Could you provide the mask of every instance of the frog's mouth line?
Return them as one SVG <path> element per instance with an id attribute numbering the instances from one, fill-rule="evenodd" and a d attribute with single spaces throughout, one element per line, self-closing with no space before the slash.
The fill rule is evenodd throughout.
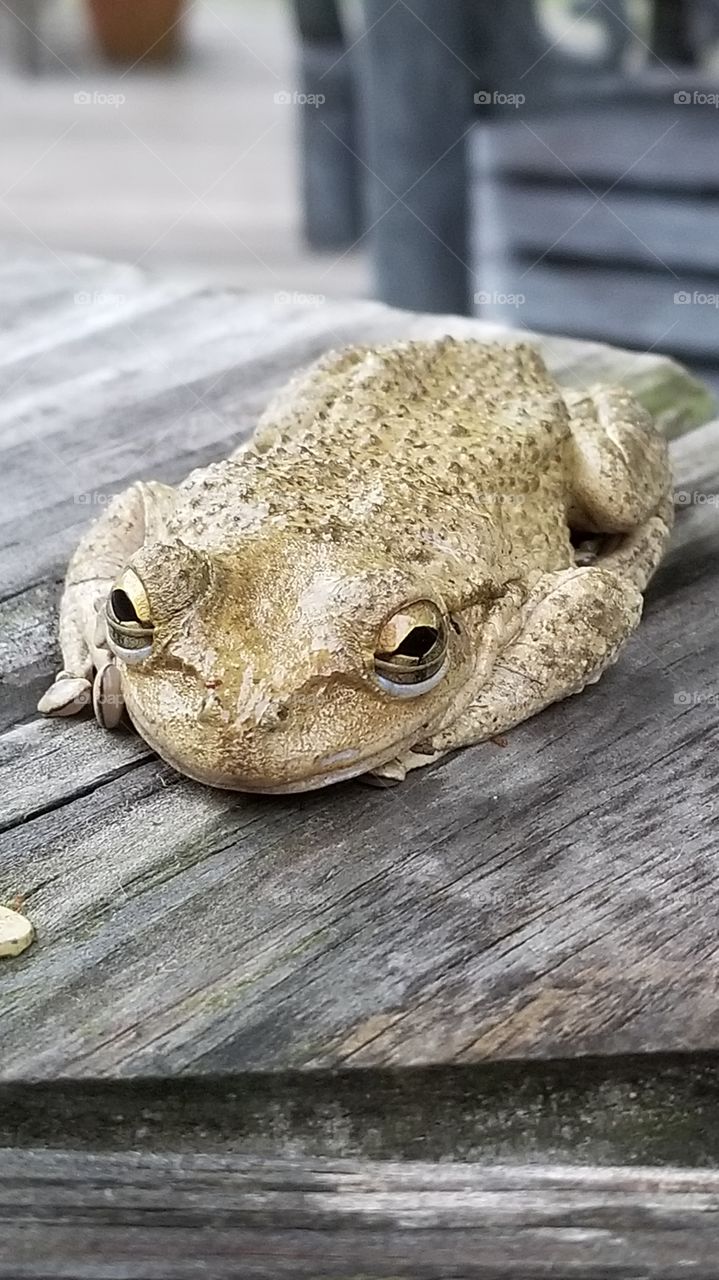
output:
<path id="1" fill-rule="evenodd" d="M 276 785 L 261 785 L 253 784 L 239 778 L 231 780 L 225 775 L 220 775 L 210 771 L 194 770 L 185 762 L 180 763 L 178 759 L 154 741 L 136 726 L 141 735 L 164 761 L 183 775 L 197 782 L 224 790 L 271 795 L 292 794 L 322 789 L 335 784 L 361 776 L 381 766 L 394 756 L 401 747 L 388 755 L 387 751 L 368 757 L 359 758 L 353 764 L 342 769 L 311 774 L 304 778 Z"/>
<path id="2" fill-rule="evenodd" d="M 410 743 L 398 743 L 390 748 L 385 747 L 381 752 L 365 756 L 358 755 L 350 764 L 342 768 L 319 770 L 304 777 L 276 785 L 258 785 L 236 778 L 206 770 L 193 770 L 190 764 L 174 755 L 171 750 L 159 742 L 140 714 L 126 702 L 127 712 L 136 730 L 160 758 L 181 774 L 203 784 L 226 790 L 269 795 L 292 794 L 321 789 L 368 773 L 386 763 L 408 747 Z"/>
<path id="3" fill-rule="evenodd" d="M 266 786 L 227 782 L 208 775 L 203 776 L 191 774 L 187 769 L 180 770 L 196 781 L 222 789 L 257 794 L 273 795 L 294 794 L 323 789 L 332 785 L 360 777 L 387 762 L 387 756 L 385 752 L 381 756 L 361 761 L 356 765 L 332 773 L 311 775 L 306 778 L 275 786 Z M 168 758 L 167 763 L 173 764 Z"/>

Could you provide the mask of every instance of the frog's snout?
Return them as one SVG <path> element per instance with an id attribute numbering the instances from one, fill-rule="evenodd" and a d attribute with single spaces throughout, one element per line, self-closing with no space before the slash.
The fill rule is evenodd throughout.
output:
<path id="1" fill-rule="evenodd" d="M 260 696 L 248 697 L 245 688 L 238 694 L 222 687 L 219 681 L 209 682 L 202 697 L 196 719 L 201 725 L 233 727 L 240 735 L 256 729 L 271 732 L 281 729 L 289 719 L 290 710 L 287 700 Z"/>
<path id="2" fill-rule="evenodd" d="M 218 725 L 229 725 L 232 717 L 221 695 L 215 687 L 209 687 L 202 697 L 197 715 L 198 724 L 209 726 Z"/>

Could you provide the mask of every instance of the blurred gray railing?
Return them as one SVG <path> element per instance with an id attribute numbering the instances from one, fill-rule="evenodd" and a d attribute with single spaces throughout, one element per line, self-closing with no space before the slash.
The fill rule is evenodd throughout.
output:
<path id="1" fill-rule="evenodd" d="M 601 18 L 603 46 L 595 56 L 571 55 L 553 44 L 530 0 L 442 0 L 363 0 L 361 30 L 344 34 L 340 5 L 297 2 L 302 10 L 304 88 L 325 94 L 323 109 L 304 113 L 306 225 L 309 242 L 320 247 L 346 247 L 360 238 L 370 248 L 376 296 L 391 304 L 415 310 L 473 312 L 513 324 L 669 351 L 719 377 L 719 312 L 710 301 L 719 288 L 717 111 L 711 104 L 718 88 L 697 71 L 698 51 L 719 22 L 719 4 L 656 0 L 647 32 L 635 36 L 625 6 L 592 6 L 592 20 Z"/>

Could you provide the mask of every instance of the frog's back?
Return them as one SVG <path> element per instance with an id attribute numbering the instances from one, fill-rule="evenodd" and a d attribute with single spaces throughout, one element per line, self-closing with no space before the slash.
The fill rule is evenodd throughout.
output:
<path id="1" fill-rule="evenodd" d="M 511 471 L 524 463 L 536 466 L 542 456 L 555 451 L 568 432 L 568 415 L 560 393 L 537 351 L 523 342 L 503 345 L 447 338 L 433 341 L 407 341 L 374 348 L 356 347 L 330 353 L 290 382 L 264 413 L 256 433 L 253 448 L 262 453 L 281 447 L 284 453 L 306 453 L 307 448 L 320 446 L 327 458 L 374 456 L 380 461 L 391 456 L 396 467 L 430 464 L 435 475 L 465 468 L 476 476 L 484 466 Z"/>
<path id="2" fill-rule="evenodd" d="M 228 460 L 192 474 L 184 484 L 172 532 L 193 542 L 232 544 L 237 538 L 269 531 L 306 531 L 338 541 L 364 539 L 370 529 L 373 543 L 392 549 L 402 537 L 404 557 L 436 535 L 446 547 L 472 548 L 491 526 L 498 540 L 518 553 L 529 538 L 565 549 L 562 457 L 570 423 L 562 397 L 535 350 L 522 344 L 502 346 L 446 339 L 433 342 L 405 342 L 377 348 L 351 348 L 330 354 L 291 382 L 263 415 L 252 441 Z"/>

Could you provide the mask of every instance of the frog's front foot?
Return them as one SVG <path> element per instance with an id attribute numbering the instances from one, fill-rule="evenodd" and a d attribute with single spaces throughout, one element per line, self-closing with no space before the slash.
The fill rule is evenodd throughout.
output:
<path id="1" fill-rule="evenodd" d="M 119 669 L 113 660 L 109 659 L 99 664 L 92 682 L 88 677 L 75 675 L 67 671 L 61 671 L 38 703 L 38 711 L 45 716 L 68 717 L 79 713 L 91 704 L 96 720 L 101 727 L 110 730 L 116 729 L 122 721 L 124 712 L 124 698 L 122 693 Z"/>
<path id="2" fill-rule="evenodd" d="M 86 677 L 62 670 L 56 677 L 52 685 L 42 696 L 36 706 L 40 713 L 47 716 L 66 717 L 77 714 L 90 704 L 92 691 L 92 682 Z"/>
<path id="3" fill-rule="evenodd" d="M 42 715 L 67 717 L 77 714 L 91 705 L 98 724 L 103 728 L 112 730 L 118 727 L 123 719 L 124 705 L 119 668 L 108 651 L 102 597 L 97 597 L 87 611 L 86 632 L 74 637 L 71 656 L 76 671 L 64 670 L 59 673 L 51 686 L 38 702 L 37 709 Z"/>

